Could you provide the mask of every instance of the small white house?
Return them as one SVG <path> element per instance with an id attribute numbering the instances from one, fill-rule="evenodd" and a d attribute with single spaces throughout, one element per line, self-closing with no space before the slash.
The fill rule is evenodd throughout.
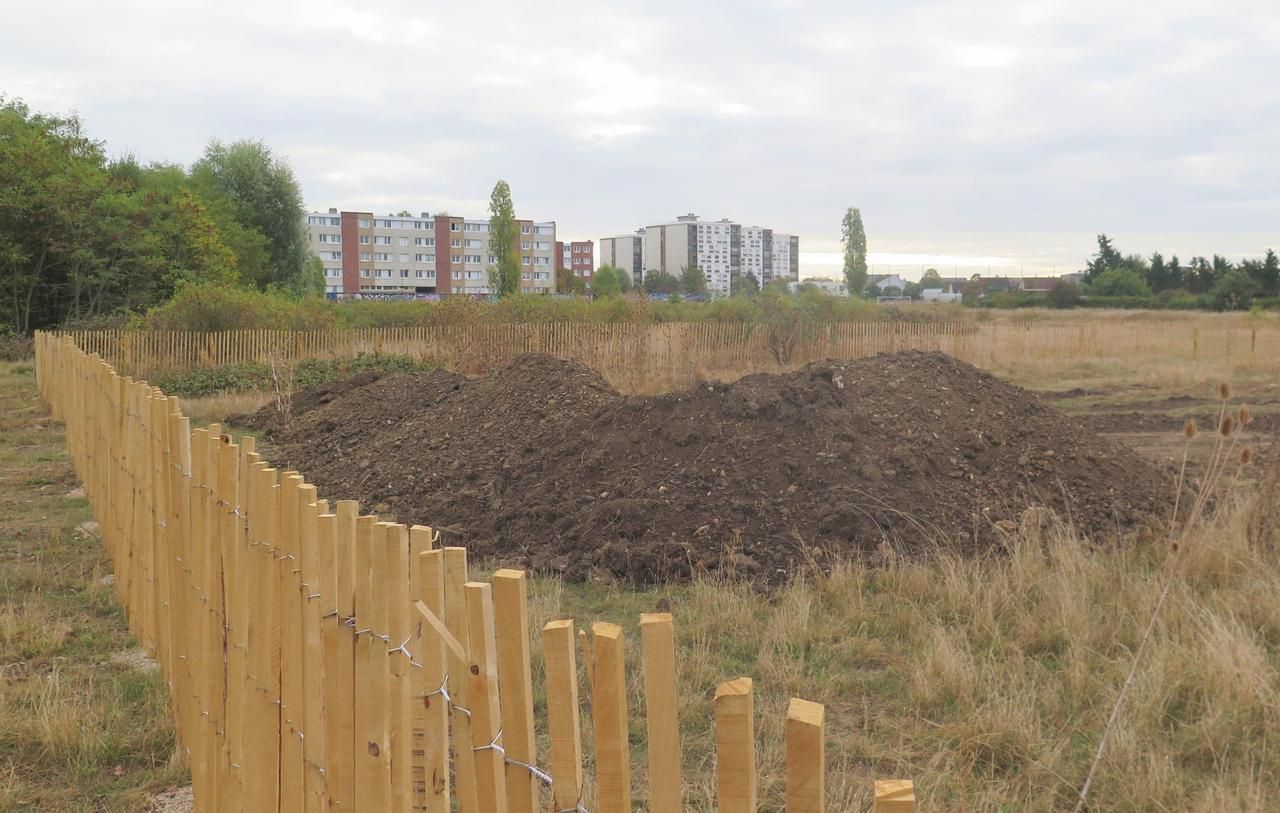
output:
<path id="1" fill-rule="evenodd" d="M 961 302 L 963 297 L 961 293 L 944 292 L 943 288 L 929 288 L 921 290 L 921 300 L 925 302 L 954 303 Z"/>
<path id="2" fill-rule="evenodd" d="M 816 277 L 788 283 L 789 290 L 794 293 L 802 286 L 809 286 L 814 287 L 826 294 L 833 296 L 848 297 L 848 291 L 844 281 L 832 279 L 827 277 Z"/>
<path id="3" fill-rule="evenodd" d="M 909 282 L 897 274 L 873 274 L 869 275 L 867 283 L 868 289 L 874 288 L 880 291 L 884 291 L 894 287 L 901 292 Z"/>

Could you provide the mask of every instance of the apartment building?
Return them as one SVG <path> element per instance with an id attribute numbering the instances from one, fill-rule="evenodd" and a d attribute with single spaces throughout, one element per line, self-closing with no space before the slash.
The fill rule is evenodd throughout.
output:
<path id="1" fill-rule="evenodd" d="M 343 295 L 490 294 L 488 268 L 496 264 L 496 257 L 489 252 L 489 220 L 475 220 L 447 215 L 395 216 L 378 217 L 369 212 L 339 211 L 332 207 L 327 213 L 313 212 L 306 215 L 311 250 L 323 262 L 327 294 Z M 557 260 L 556 223 L 518 220 L 515 245 L 521 266 L 521 289 L 528 293 L 551 293 L 554 289 L 554 273 Z"/>
<path id="2" fill-rule="evenodd" d="M 594 243 L 590 241 L 573 241 L 569 242 L 557 241 L 556 246 L 556 254 L 558 258 L 558 268 L 563 268 L 569 270 L 576 276 L 584 280 L 588 288 L 595 267 L 594 262 Z"/>
<path id="3" fill-rule="evenodd" d="M 607 265 L 628 271 L 632 274 L 633 285 L 638 288 L 642 283 L 647 258 L 645 240 L 645 229 L 640 229 L 633 234 L 604 238 L 600 239 L 600 266 Z"/>
<path id="4" fill-rule="evenodd" d="M 632 246 L 624 242 L 619 252 L 619 240 L 636 240 L 640 243 L 639 258 L 643 273 L 661 271 L 678 277 L 686 267 L 695 266 L 705 275 L 709 292 L 719 295 L 729 295 L 732 277 L 751 273 L 763 286 L 776 279 L 796 280 L 799 274 L 798 259 L 799 252 L 798 237 L 757 226 L 745 226 L 729 220 L 705 221 L 690 213 L 667 223 L 648 226 L 630 237 L 606 238 L 601 241 L 602 262 L 608 262 L 608 256 L 616 256 Z"/>

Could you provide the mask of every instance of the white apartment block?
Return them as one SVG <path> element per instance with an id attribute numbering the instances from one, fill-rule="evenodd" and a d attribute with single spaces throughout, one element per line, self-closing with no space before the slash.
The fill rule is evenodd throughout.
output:
<path id="1" fill-rule="evenodd" d="M 326 293 L 334 296 L 448 294 L 491 295 L 488 269 L 498 262 L 489 250 L 489 220 L 473 220 L 441 214 L 437 215 L 375 217 L 372 213 L 330 210 L 326 213 L 313 212 L 306 215 L 311 250 L 324 265 Z M 527 293 L 550 293 L 554 291 L 556 259 L 556 222 L 517 221 L 516 248 L 521 266 L 521 289 Z"/>
<path id="2" fill-rule="evenodd" d="M 639 240 L 642 273 L 661 271 L 679 277 L 686 267 L 695 266 L 704 273 L 710 293 L 727 296 L 731 292 L 731 278 L 751 273 L 762 286 L 776 279 L 798 280 L 798 237 L 755 226 L 743 226 L 730 220 L 702 221 L 694 214 L 687 214 L 667 223 L 648 226 L 632 235 L 601 240 L 602 263 L 607 257 L 621 255 L 633 244 L 618 241 Z"/>
<path id="3" fill-rule="evenodd" d="M 600 266 L 607 265 L 628 271 L 632 277 L 633 285 L 638 288 L 642 283 L 647 258 L 644 228 L 632 234 L 599 239 Z"/>

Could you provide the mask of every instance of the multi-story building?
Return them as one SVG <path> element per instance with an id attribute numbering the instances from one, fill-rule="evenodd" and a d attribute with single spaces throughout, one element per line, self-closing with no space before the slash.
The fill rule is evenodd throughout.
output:
<path id="1" fill-rule="evenodd" d="M 314 212 L 306 215 L 311 250 L 320 258 L 324 267 L 326 292 L 332 295 L 381 294 L 491 294 L 488 269 L 498 261 L 489 248 L 489 222 L 441 214 L 437 215 L 375 217 L 372 213 L 330 210 L 326 213 Z M 521 290 L 530 293 L 553 292 L 556 257 L 555 223 L 518 220 L 515 244 L 521 266 Z"/>
<path id="2" fill-rule="evenodd" d="M 602 262 L 609 262 L 609 256 L 623 255 L 632 245 L 618 241 L 635 240 L 641 244 L 638 252 L 642 273 L 660 271 L 679 277 L 687 267 L 696 267 L 703 272 L 710 292 L 720 295 L 729 295 L 733 277 L 751 273 L 762 286 L 776 279 L 798 280 L 798 237 L 755 226 L 744 226 L 726 219 L 703 222 L 693 213 L 675 218 L 673 222 L 648 226 L 629 237 L 607 238 L 601 241 Z"/>
<path id="3" fill-rule="evenodd" d="M 558 268 L 563 268 L 569 270 L 577 277 L 581 278 L 589 289 L 594 267 L 594 243 L 590 241 L 574 241 L 568 242 L 556 241 L 556 255 L 558 259 Z"/>
<path id="4" fill-rule="evenodd" d="M 600 264 L 625 270 L 631 273 L 633 285 L 638 288 L 642 283 L 647 260 L 644 228 L 632 234 L 600 239 Z"/>

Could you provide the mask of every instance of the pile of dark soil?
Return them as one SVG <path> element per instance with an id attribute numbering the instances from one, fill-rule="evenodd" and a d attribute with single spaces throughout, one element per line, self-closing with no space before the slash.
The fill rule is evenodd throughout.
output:
<path id="1" fill-rule="evenodd" d="M 942 544 L 977 551 L 998 543 L 1030 506 L 1046 506 L 1098 541 L 1144 528 L 1169 512 L 1174 478 L 1123 446 L 1099 437 L 1032 394 L 940 353 L 908 352 L 858 360 L 820 362 L 785 375 L 760 374 L 656 397 L 623 397 L 586 366 L 545 356 L 527 355 L 478 380 L 438 371 L 380 378 L 329 396 L 295 395 L 295 403 L 319 403 L 274 435 L 275 460 L 299 469 L 328 496 L 360 499 L 365 508 L 442 529 L 449 544 L 466 544 L 473 553 L 577 578 L 619 578 L 651 583 L 718 569 L 770 581 L 833 557 Z M 269 407 L 256 420 L 263 427 L 273 418 Z"/>

